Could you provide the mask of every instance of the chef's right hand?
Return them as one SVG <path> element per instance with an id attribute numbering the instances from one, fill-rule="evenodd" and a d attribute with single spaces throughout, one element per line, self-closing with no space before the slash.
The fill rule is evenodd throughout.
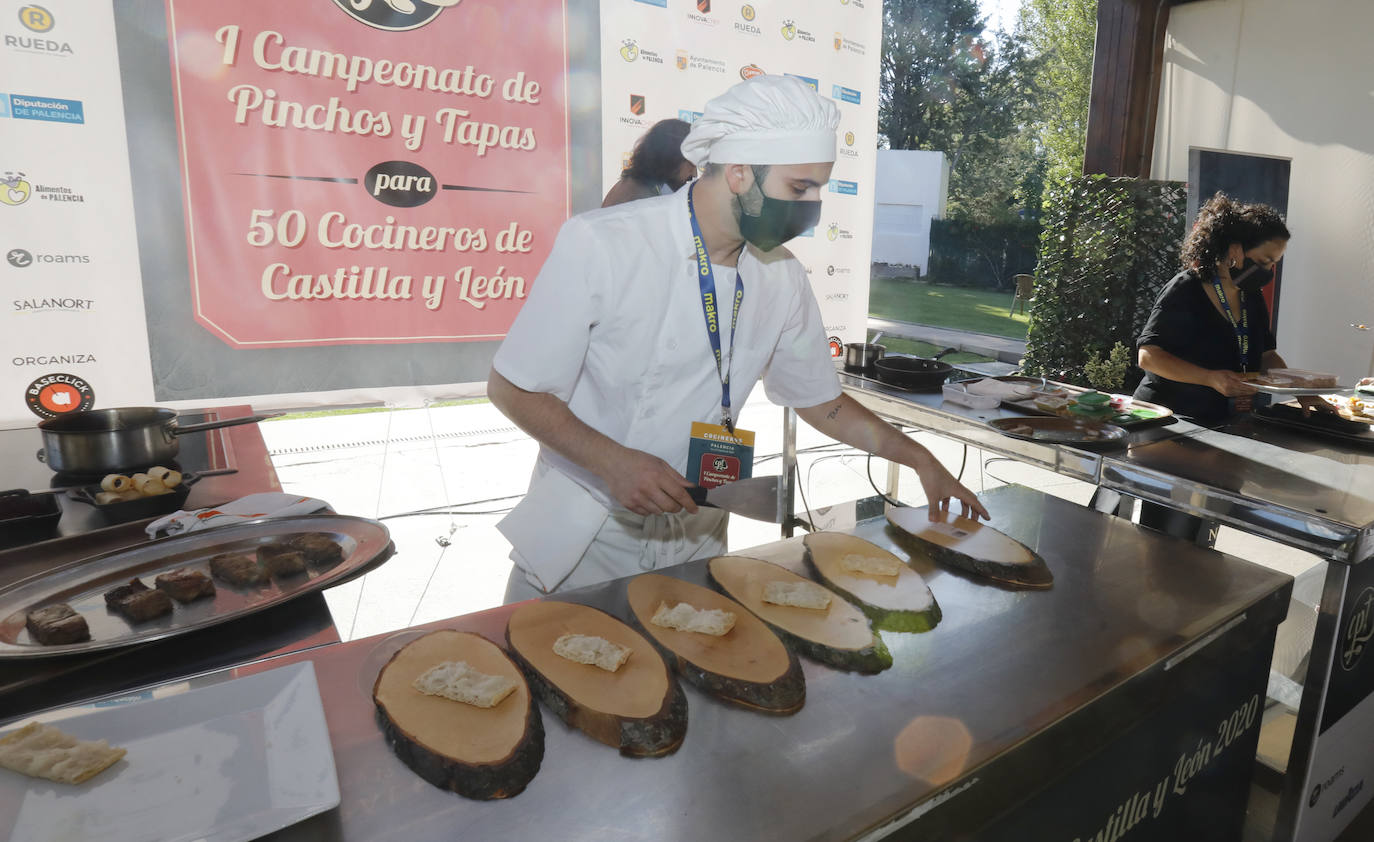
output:
<path id="1" fill-rule="evenodd" d="M 1235 397 L 1255 394 L 1258 390 L 1238 373 L 1226 370 L 1213 370 L 1211 376 L 1209 386 L 1224 396 L 1229 397 Z"/>
<path id="2" fill-rule="evenodd" d="M 693 485 L 663 460 L 643 451 L 621 447 L 619 453 L 611 459 L 610 467 L 602 477 L 613 497 L 628 510 L 642 516 L 677 512 L 684 509 L 694 514 L 699 510 L 685 489 Z"/>

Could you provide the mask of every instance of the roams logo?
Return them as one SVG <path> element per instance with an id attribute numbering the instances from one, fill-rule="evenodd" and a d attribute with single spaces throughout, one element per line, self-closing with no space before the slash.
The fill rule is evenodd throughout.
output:
<path id="1" fill-rule="evenodd" d="M 373 28 L 385 31 L 405 31 L 419 28 L 433 21 L 446 9 L 459 5 L 462 0 L 334 0 L 336 5 L 357 21 Z"/>

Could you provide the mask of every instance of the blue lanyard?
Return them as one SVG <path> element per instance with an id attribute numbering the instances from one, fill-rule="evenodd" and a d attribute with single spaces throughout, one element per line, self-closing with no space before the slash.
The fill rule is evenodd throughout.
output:
<path id="1" fill-rule="evenodd" d="M 731 327 L 730 362 L 723 362 L 722 347 L 714 277 L 711 262 L 695 212 L 692 197 L 695 184 L 689 190 L 687 197 L 688 210 L 696 253 L 699 285 L 708 338 L 712 348 L 722 389 L 722 423 L 733 435 L 734 429 L 731 413 L 730 383 L 730 366 L 733 361 L 733 351 L 737 334 L 738 317 L 744 295 L 742 276 L 737 268 Z"/>
<path id="2" fill-rule="evenodd" d="M 1238 291 L 1241 313 L 1239 323 L 1233 314 L 1224 290 L 1218 276 L 1214 275 L 1213 282 L 1214 289 L 1221 304 L 1224 314 L 1234 329 L 1240 354 L 1240 372 L 1248 371 L 1249 338 L 1248 319 L 1248 312 L 1245 307 L 1244 291 Z"/>

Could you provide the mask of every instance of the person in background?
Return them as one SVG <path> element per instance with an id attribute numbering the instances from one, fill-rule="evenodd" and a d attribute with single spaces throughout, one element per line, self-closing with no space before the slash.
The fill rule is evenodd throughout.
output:
<path id="1" fill-rule="evenodd" d="M 607 194 L 602 204 L 602 208 L 632 201 L 675 192 L 697 175 L 697 169 L 682 156 L 681 146 L 690 129 L 690 124 L 678 119 L 664 119 L 655 124 L 637 141 L 628 166 L 622 171 L 620 179 Z"/>
<path id="2" fill-rule="evenodd" d="M 782 244 L 815 226 L 836 156 L 837 105 L 794 77 L 762 75 L 738 84 L 706 104 L 680 151 L 706 172 L 686 190 L 573 217 L 564 224 L 528 298 L 494 358 L 487 391 L 493 404 L 541 444 L 529 491 L 498 527 L 514 547 L 507 603 L 725 553 L 727 520 L 720 509 L 698 508 L 688 493 L 689 453 L 695 423 L 721 441 L 746 432 L 735 428 L 738 411 L 760 380 L 773 403 L 794 407 L 801 418 L 826 435 L 917 471 L 934 519 L 956 499 L 965 516 L 988 516 L 980 502 L 924 448 L 842 392 L 806 270 Z"/>
<path id="3" fill-rule="evenodd" d="M 1195 225 L 1182 246 L 1183 270 L 1162 288 L 1138 341 L 1138 365 L 1147 373 L 1134 394 L 1135 398 L 1164 405 L 1205 425 L 1220 423 L 1234 413 L 1248 410 L 1257 391 L 1245 376 L 1288 366 L 1278 352 L 1262 290 L 1274 279 L 1274 268 L 1286 250 L 1291 234 L 1278 212 L 1268 205 L 1239 203 L 1219 192 L 1201 207 Z M 1317 397 L 1303 397 L 1301 403 L 1308 409 L 1328 406 Z"/>

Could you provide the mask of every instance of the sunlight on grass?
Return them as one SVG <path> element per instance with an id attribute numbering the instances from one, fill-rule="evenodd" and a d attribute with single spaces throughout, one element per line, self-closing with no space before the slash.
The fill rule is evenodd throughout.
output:
<path id="1" fill-rule="evenodd" d="M 908 280 L 873 278 L 870 287 L 869 311 L 871 316 L 1025 340 L 1029 317 L 1025 314 L 1008 315 L 1012 296 L 1010 291 L 933 286 L 928 283 Z"/>

